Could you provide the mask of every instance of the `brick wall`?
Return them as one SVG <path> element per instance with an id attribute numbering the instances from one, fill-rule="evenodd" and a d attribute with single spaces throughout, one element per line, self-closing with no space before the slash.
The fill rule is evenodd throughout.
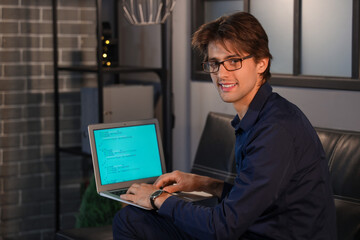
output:
<path id="1" fill-rule="evenodd" d="M 54 225 L 54 127 L 52 41 L 52 0 L 0 0 L 0 239 L 53 239 Z M 58 0 L 59 64 L 75 64 L 81 62 L 87 64 L 95 64 L 95 7 L 94 0 Z M 79 91 L 81 86 L 94 84 L 95 76 L 90 74 L 62 72 L 59 81 L 60 92 L 61 136 L 60 141 L 63 146 L 80 146 L 80 96 Z M 82 169 L 83 159 L 73 155 L 61 154 L 61 228 L 68 228 L 73 227 L 75 223 L 75 215 L 80 204 L 82 183 Z"/>

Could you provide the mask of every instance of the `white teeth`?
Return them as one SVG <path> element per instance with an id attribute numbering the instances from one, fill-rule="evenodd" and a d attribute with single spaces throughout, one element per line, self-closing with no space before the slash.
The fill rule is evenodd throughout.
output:
<path id="1" fill-rule="evenodd" d="M 227 85 L 223 84 L 220 84 L 221 86 L 227 88 L 235 86 L 237 84 L 225 84 Z"/>

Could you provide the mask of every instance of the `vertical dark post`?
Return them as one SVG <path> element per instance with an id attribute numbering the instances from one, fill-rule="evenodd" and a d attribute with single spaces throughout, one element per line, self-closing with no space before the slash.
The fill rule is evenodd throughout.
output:
<path id="1" fill-rule="evenodd" d="M 59 165 L 60 159 L 60 155 L 59 150 L 60 146 L 59 139 L 60 139 L 59 134 L 59 100 L 58 77 L 58 64 L 57 27 L 57 0 L 53 0 L 52 3 L 53 25 L 53 60 L 54 82 L 54 118 L 55 124 L 54 122 L 55 142 L 55 177 L 54 181 L 55 187 L 54 185 L 55 193 L 54 191 L 55 199 L 54 197 L 55 205 L 55 233 L 60 229 L 60 163 Z"/>
<path id="2" fill-rule="evenodd" d="M 353 14 L 352 27 L 353 25 L 352 34 L 352 78 L 355 79 L 360 79 L 359 69 L 360 69 L 360 41 L 360 1 L 358 0 L 353 0 Z"/>
<path id="3" fill-rule="evenodd" d="M 114 0 L 113 6 L 114 8 L 113 17 L 114 15 L 113 22 L 113 38 L 117 41 L 116 46 L 113 50 L 115 55 L 116 55 L 115 61 L 119 67 L 120 63 L 120 53 L 119 55 L 120 43 L 119 28 L 121 12 L 122 9 L 119 9 L 119 2 L 118 0 Z M 120 73 L 117 73 L 114 77 L 114 82 L 118 84 L 119 82 L 120 84 Z"/>
<path id="4" fill-rule="evenodd" d="M 162 72 L 161 77 L 163 100 L 163 119 L 164 151 L 166 163 L 166 167 L 167 171 L 172 171 L 172 129 L 174 124 L 173 107 L 172 79 L 171 74 L 172 60 L 171 62 L 172 34 L 171 30 L 172 20 L 172 16 L 170 15 L 165 23 L 161 24 L 161 52 L 162 60 L 161 58 L 162 66 Z"/>
<path id="5" fill-rule="evenodd" d="M 97 34 L 96 32 L 97 40 L 97 75 L 98 95 L 98 112 L 99 116 L 98 117 L 99 123 L 103 123 L 103 80 L 102 67 L 103 69 L 102 62 L 102 21 L 101 17 L 102 9 L 102 0 L 96 0 L 96 9 Z"/>
<path id="6" fill-rule="evenodd" d="M 294 35 L 293 44 L 293 75 L 300 75 L 301 73 L 301 0 L 295 0 L 294 3 L 294 28 L 293 30 L 294 32 L 293 37 Z"/>

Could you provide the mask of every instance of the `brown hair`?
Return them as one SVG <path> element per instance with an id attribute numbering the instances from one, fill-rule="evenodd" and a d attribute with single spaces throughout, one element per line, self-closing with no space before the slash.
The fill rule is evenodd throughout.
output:
<path id="1" fill-rule="evenodd" d="M 203 56 L 205 61 L 208 59 L 208 46 L 210 42 L 220 41 L 225 47 L 225 41 L 230 41 L 238 51 L 240 53 L 247 53 L 253 55 L 256 62 L 261 59 L 265 58 L 269 58 L 269 62 L 267 68 L 261 75 L 266 82 L 271 77 L 270 68 L 270 62 L 272 58 L 268 46 L 268 38 L 266 33 L 257 19 L 249 13 L 243 12 L 238 12 L 228 16 L 223 16 L 211 22 L 202 25 L 194 34 L 192 40 L 192 44 L 195 49 L 198 49 Z"/>

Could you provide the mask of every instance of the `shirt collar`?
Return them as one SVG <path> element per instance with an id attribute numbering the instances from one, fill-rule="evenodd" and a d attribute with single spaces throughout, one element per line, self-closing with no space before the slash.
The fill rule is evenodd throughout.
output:
<path id="1" fill-rule="evenodd" d="M 271 94 L 272 92 L 272 88 L 268 82 L 267 82 L 261 86 L 250 104 L 248 109 L 243 119 L 241 121 L 237 114 L 234 119 L 233 119 L 231 123 L 237 133 L 241 128 L 241 130 L 246 131 L 250 129 L 255 123 L 261 110 L 267 99 Z"/>

